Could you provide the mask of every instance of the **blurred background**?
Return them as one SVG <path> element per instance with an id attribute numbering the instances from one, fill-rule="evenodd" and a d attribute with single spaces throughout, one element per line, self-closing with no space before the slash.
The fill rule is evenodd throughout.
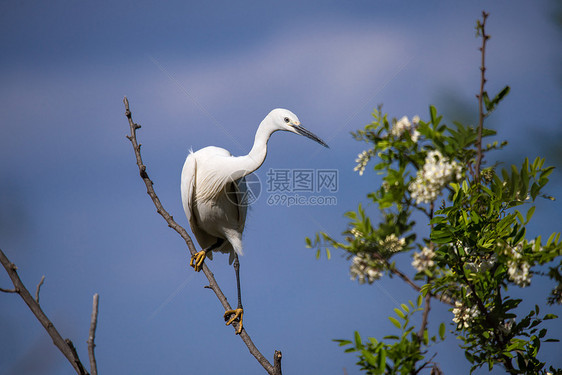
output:
<path id="1" fill-rule="evenodd" d="M 557 1 L 463 2 L 430 1 L 420 2 L 360 1 L 211 2 L 194 1 L 0 2 L 0 247 L 19 268 L 20 277 L 33 293 L 42 275 L 47 276 L 41 291 L 41 305 L 63 336 L 73 339 L 84 364 L 93 293 L 101 294 L 96 349 L 99 374 L 261 374 L 265 373 L 230 327 L 224 327 L 221 305 L 211 291 L 203 288 L 207 279 L 188 268 L 189 256 L 183 240 L 157 215 L 138 173 L 132 149 L 125 136 L 129 131 L 122 101 L 124 94 L 129 98 L 134 120 L 142 125 L 138 135 L 146 165 L 163 205 L 181 225 L 187 226 L 180 199 L 179 176 L 188 150 L 215 144 L 239 155 L 249 152 L 257 125 L 272 108 L 285 107 L 296 113 L 305 126 L 329 143 L 329 150 L 305 138 L 277 132 L 269 142 L 268 158 L 257 174 L 262 183 L 261 197 L 250 208 L 245 233 L 241 272 L 245 328 L 264 355 L 272 361 L 274 350 L 282 350 L 285 374 L 359 374 L 354 355 L 344 353 L 331 339 L 351 338 L 355 329 L 365 336 L 381 337 L 395 331 L 387 318 L 395 305 L 417 297 L 401 280 L 385 278 L 369 286 L 350 281 L 349 261 L 334 251 L 331 260 L 316 260 L 314 251 L 305 248 L 304 238 L 323 230 L 337 237 L 347 226 L 343 214 L 363 202 L 376 221 L 377 213 L 365 196 L 381 182 L 368 166 L 363 177 L 354 172 L 355 159 L 366 146 L 353 140 L 349 133 L 371 122 L 371 111 L 380 103 L 392 117 L 419 115 L 427 120 L 429 104 L 435 104 L 448 123 L 456 119 L 475 124 L 480 56 L 474 26 L 483 9 L 491 13 L 488 21 L 487 90 L 493 95 L 508 83 L 513 90 L 487 122 L 509 143 L 507 151 L 490 156 L 509 165 L 537 155 L 548 157 L 547 164 L 561 165 L 561 6 Z M 0 374 L 73 374 L 73 370 L 17 294 L 0 294 Z M 268 205 L 267 170 L 337 170 L 337 191 L 314 194 L 335 196 L 335 205 Z M 528 236 L 560 231 L 560 169 L 556 169 L 546 192 L 559 198 L 556 202 L 540 200 Z M 445 343 L 434 347 L 444 373 L 468 373 L 469 366 L 451 333 Z M 235 276 L 226 256 L 218 255 L 208 264 L 231 303 L 236 301 Z M 545 302 L 552 283 L 535 275 L 531 287 L 513 290 L 528 307 Z M 432 304 L 430 331 L 453 317 L 446 305 Z M 540 357 L 562 367 L 561 343 L 544 344 Z M 550 336 L 560 338 L 562 331 L 558 321 L 550 322 Z M 414 274 L 407 256 L 399 260 L 400 267 Z M 11 288 L 8 276 L 1 270 L 0 287 Z M 559 306 L 542 311 L 561 314 Z"/>

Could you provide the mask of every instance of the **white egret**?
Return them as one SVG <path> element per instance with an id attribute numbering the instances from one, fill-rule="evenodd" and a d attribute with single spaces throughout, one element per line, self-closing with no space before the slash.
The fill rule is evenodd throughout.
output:
<path id="1" fill-rule="evenodd" d="M 181 177 L 181 194 L 184 209 L 193 233 L 202 249 L 191 258 L 190 264 L 196 272 L 200 271 L 207 254 L 212 260 L 212 251 L 218 251 L 231 254 L 229 261 L 235 268 L 238 297 L 238 308 L 226 311 L 224 315 L 227 326 L 236 320 L 239 324 L 236 334 L 240 334 L 242 327 L 243 309 L 241 299 L 238 255 L 243 255 L 241 238 L 245 223 L 247 207 L 245 200 L 246 185 L 244 177 L 258 169 L 264 162 L 267 152 L 267 142 L 273 133 L 280 130 L 291 132 L 308 137 L 324 146 L 328 147 L 321 139 L 303 127 L 295 114 L 285 109 L 273 109 L 259 125 L 252 148 L 248 155 L 235 157 L 228 151 L 222 148 L 211 146 L 189 153 L 184 164 Z"/>

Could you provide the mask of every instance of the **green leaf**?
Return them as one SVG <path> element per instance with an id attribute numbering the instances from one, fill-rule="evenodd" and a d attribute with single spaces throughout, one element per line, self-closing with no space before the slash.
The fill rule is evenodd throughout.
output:
<path id="1" fill-rule="evenodd" d="M 432 105 L 430 105 L 430 115 L 431 121 L 435 126 L 436 124 L 437 112 L 436 108 Z"/>
<path id="2" fill-rule="evenodd" d="M 521 224 L 524 224 L 525 220 L 524 220 L 523 216 L 520 211 L 516 210 L 515 209 L 515 214 L 518 220 Z"/>
<path id="3" fill-rule="evenodd" d="M 438 229 L 431 231 L 430 237 L 432 241 L 438 244 L 442 244 L 449 243 L 452 241 L 452 235 L 449 230 L 436 230 Z"/>
<path id="4" fill-rule="evenodd" d="M 388 336 L 384 336 L 383 339 L 388 340 L 399 340 L 400 338 L 398 336 L 394 335 L 386 335 Z"/>
<path id="5" fill-rule="evenodd" d="M 543 319 L 544 320 L 557 319 L 558 317 L 557 315 L 553 314 L 546 314 Z"/>
<path id="6" fill-rule="evenodd" d="M 331 258 L 331 253 L 329 249 L 330 248 L 327 248 L 325 249 L 327 258 L 329 261 Z"/>
<path id="7" fill-rule="evenodd" d="M 380 349 L 378 357 L 378 369 L 382 372 L 380 373 L 384 373 L 385 366 L 386 362 L 386 350 L 383 348 Z"/>
<path id="8" fill-rule="evenodd" d="M 339 347 L 340 346 L 343 346 L 350 345 L 352 342 L 348 340 L 338 339 L 336 339 L 332 341 L 338 342 Z"/>
<path id="9" fill-rule="evenodd" d="M 536 252 L 540 251 L 541 245 L 541 237 L 540 235 L 536 238 L 533 250 Z"/>
<path id="10" fill-rule="evenodd" d="M 360 335 L 358 331 L 355 331 L 354 333 L 355 345 L 358 349 L 362 349 L 363 347 L 362 341 Z"/>
<path id="11" fill-rule="evenodd" d="M 493 106 L 492 106 L 487 92 L 485 91 L 484 90 L 482 98 L 485 105 L 487 111 L 490 112 L 492 109 L 493 111 Z"/>
<path id="12" fill-rule="evenodd" d="M 506 86 L 496 95 L 492 101 L 493 104 L 496 105 L 510 92 L 510 86 Z"/>
<path id="13" fill-rule="evenodd" d="M 389 319 L 396 327 L 400 329 L 402 328 L 400 323 L 397 319 L 393 317 L 389 317 Z"/>
<path id="14" fill-rule="evenodd" d="M 398 308 L 394 308 L 394 310 L 399 317 L 403 319 L 405 318 L 405 314 L 399 309 Z"/>
<path id="15" fill-rule="evenodd" d="M 515 219 L 515 215 L 514 214 L 510 214 L 505 217 L 497 224 L 496 229 L 496 230 L 500 235 L 509 228 Z"/>
<path id="16" fill-rule="evenodd" d="M 488 114 L 492 112 L 503 98 L 510 92 L 510 88 L 511 87 L 507 86 L 499 92 L 491 101 L 489 98 L 487 92 L 484 92 L 482 98 L 484 102 Z"/>
<path id="17" fill-rule="evenodd" d="M 549 237 L 545 246 L 548 247 L 549 247 L 552 242 L 554 239 L 557 233 L 555 232 L 553 233 L 552 233 L 550 237 Z"/>
<path id="18" fill-rule="evenodd" d="M 378 367 L 378 363 L 376 359 L 369 351 L 365 350 L 364 350 L 361 352 L 363 356 L 367 361 L 370 365 L 376 368 Z"/>
<path id="19" fill-rule="evenodd" d="M 527 228 L 523 227 L 521 229 L 516 235 L 513 240 L 514 242 L 514 244 L 516 244 L 520 242 L 524 236 Z"/>
<path id="20" fill-rule="evenodd" d="M 439 327 L 439 336 L 441 340 L 444 340 L 445 335 L 446 327 L 444 323 L 441 323 Z"/>
<path id="21" fill-rule="evenodd" d="M 401 304 L 402 309 L 407 313 L 409 313 L 410 310 L 409 309 L 407 305 L 403 303 L 404 304 Z"/>
<path id="22" fill-rule="evenodd" d="M 528 211 L 527 211 L 525 224 L 527 224 L 531 219 L 535 211 L 536 207 L 537 206 L 534 206 L 530 207 Z"/>

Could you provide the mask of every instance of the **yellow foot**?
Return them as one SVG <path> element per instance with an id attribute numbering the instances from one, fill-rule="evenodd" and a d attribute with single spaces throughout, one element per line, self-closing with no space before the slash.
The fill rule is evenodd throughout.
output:
<path id="1" fill-rule="evenodd" d="M 243 312 L 244 312 L 243 308 L 238 308 L 234 310 L 229 310 L 225 312 L 224 316 L 225 322 L 226 320 L 226 325 L 232 324 L 235 320 L 238 324 L 238 328 L 236 330 L 236 335 L 240 334 L 243 328 Z"/>
<path id="2" fill-rule="evenodd" d="M 199 272 L 202 268 L 203 263 L 206 257 L 206 252 L 203 250 L 196 253 L 196 254 L 192 256 L 190 262 L 190 266 L 193 267 L 196 272 Z"/>

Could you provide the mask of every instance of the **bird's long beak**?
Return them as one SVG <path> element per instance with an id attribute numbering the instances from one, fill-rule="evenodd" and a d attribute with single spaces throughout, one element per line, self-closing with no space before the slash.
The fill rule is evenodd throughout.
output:
<path id="1" fill-rule="evenodd" d="M 327 148 L 329 148 L 329 146 L 322 140 L 317 136 L 299 124 L 300 125 L 291 125 L 297 134 L 303 135 L 304 136 L 317 142 L 323 146 Z"/>

